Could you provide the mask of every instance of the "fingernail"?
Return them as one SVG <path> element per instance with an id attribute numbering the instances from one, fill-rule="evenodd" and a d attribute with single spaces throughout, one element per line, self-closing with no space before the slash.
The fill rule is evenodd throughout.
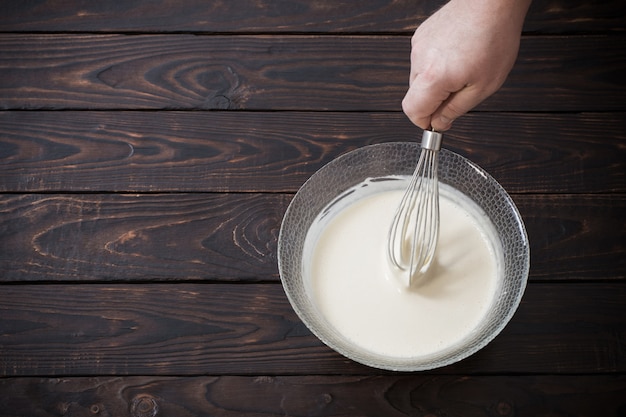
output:
<path id="1" fill-rule="evenodd" d="M 448 126 L 454 121 L 444 116 L 440 116 L 439 120 L 443 125 Z"/>
<path id="2" fill-rule="evenodd" d="M 444 131 L 449 129 L 454 120 L 452 120 L 446 117 L 440 116 L 436 119 L 436 123 L 432 123 L 432 127 L 436 130 L 440 131 Z"/>

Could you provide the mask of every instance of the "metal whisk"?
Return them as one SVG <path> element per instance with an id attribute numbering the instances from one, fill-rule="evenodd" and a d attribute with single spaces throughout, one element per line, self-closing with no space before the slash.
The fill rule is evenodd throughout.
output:
<path id="1" fill-rule="evenodd" d="M 437 154 L 441 146 L 442 134 L 434 131 L 425 130 L 423 134 L 419 159 L 412 177 L 394 216 L 388 237 L 388 256 L 394 266 L 408 273 L 410 286 L 420 275 L 425 273 L 432 263 L 439 235 L 439 197 L 437 172 L 438 162 Z"/>

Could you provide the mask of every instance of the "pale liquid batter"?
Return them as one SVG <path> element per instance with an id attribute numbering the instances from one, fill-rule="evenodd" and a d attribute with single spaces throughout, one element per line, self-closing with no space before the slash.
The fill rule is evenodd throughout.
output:
<path id="1" fill-rule="evenodd" d="M 389 226 L 403 192 L 402 187 L 391 190 L 386 182 L 369 182 L 356 187 L 353 192 L 322 214 L 310 229 L 305 242 L 305 262 L 303 272 L 314 302 L 330 325 L 357 347 L 385 356 L 401 358 L 416 357 L 435 353 L 453 345 L 469 335 L 483 319 L 494 297 L 498 279 L 499 252 L 495 244 L 493 227 L 472 201 L 449 186 L 440 185 L 440 236 L 435 259 L 426 276 L 409 288 L 406 275 L 393 267 L 387 258 L 386 245 Z"/>

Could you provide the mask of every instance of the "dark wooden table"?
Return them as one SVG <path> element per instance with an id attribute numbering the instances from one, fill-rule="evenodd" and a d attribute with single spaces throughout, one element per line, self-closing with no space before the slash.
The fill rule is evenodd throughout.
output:
<path id="1" fill-rule="evenodd" d="M 399 106 L 407 85 L 411 33 L 442 0 L 293 1 L 124 1 L 0 0 L 0 416 L 362 416 L 625 416 L 626 412 L 626 9 L 623 1 L 535 0 L 527 18 L 518 62 L 502 90 L 459 121 L 447 135 L 444 145 L 483 166 L 511 193 L 527 225 L 532 257 L 529 284 L 520 308 L 502 334 L 477 354 L 449 367 L 421 373 L 394 373 L 367 368 L 342 357 L 320 343 L 295 316 L 280 285 L 276 262 L 276 245 L 281 219 L 294 192 L 315 170 L 344 152 L 372 143 L 415 140 L 421 133 L 406 120 Z"/>

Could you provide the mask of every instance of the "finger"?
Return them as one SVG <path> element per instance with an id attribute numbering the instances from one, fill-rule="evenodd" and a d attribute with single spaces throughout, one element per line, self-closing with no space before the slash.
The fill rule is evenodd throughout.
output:
<path id="1" fill-rule="evenodd" d="M 402 102 L 402 108 L 407 117 L 416 125 L 424 129 L 431 128 L 431 119 L 433 114 L 449 97 L 450 93 L 440 87 L 435 83 L 425 82 L 418 76 L 413 82 L 407 92 Z"/>
<path id="2" fill-rule="evenodd" d="M 441 131 L 448 130 L 456 119 L 468 112 L 485 99 L 486 95 L 479 89 L 471 87 L 466 87 L 453 94 L 433 112 L 431 120 L 431 125 L 434 130 Z"/>

